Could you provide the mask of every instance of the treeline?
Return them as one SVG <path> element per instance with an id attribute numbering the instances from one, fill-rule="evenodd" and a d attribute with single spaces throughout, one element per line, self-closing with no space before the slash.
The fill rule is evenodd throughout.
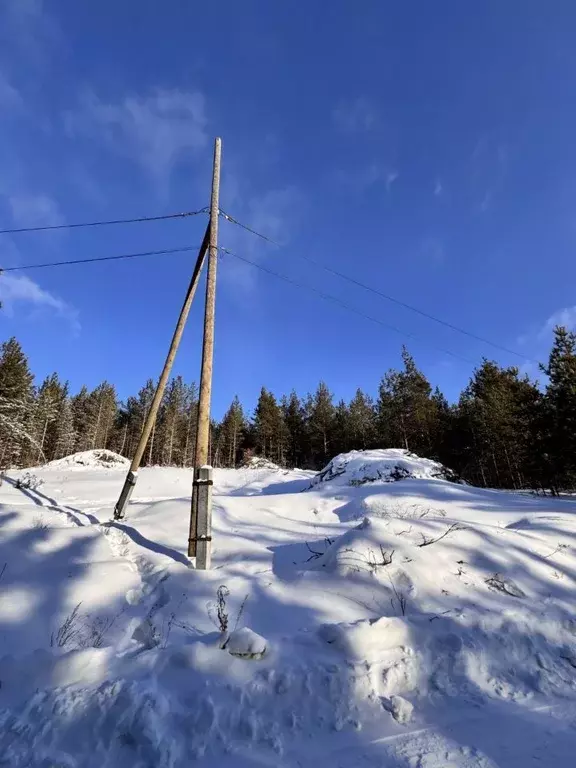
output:
<path id="1" fill-rule="evenodd" d="M 211 424 L 211 463 L 218 467 L 236 467 L 254 456 L 262 456 L 282 466 L 319 469 L 338 452 L 376 447 L 399 447 L 443 462 L 471 484 L 505 488 L 539 488 L 558 492 L 576 487 L 576 334 L 557 326 L 548 363 L 541 368 L 547 379 L 544 389 L 513 367 L 504 368 L 486 359 L 475 371 L 457 403 L 450 405 L 438 388 L 433 389 L 406 349 L 402 351 L 403 369 L 388 371 L 381 380 L 375 400 L 359 388 L 350 402 L 335 402 L 327 385 L 321 382 L 314 393 L 301 397 L 294 391 L 279 398 L 262 387 L 254 413 L 249 416 L 236 396 L 221 421 Z M 105 381 L 90 392 L 85 386 L 73 396 L 55 372 L 36 387 L 27 360 L 16 338 L 2 344 L 0 358 L 0 467 L 31 466 L 87 449 L 106 448 L 131 457 L 154 395 L 154 382 L 150 379 L 135 396 L 120 403 L 113 385 Z M 197 387 L 176 376 L 170 382 L 144 456 L 144 465 L 193 466 L 198 399 Z"/>

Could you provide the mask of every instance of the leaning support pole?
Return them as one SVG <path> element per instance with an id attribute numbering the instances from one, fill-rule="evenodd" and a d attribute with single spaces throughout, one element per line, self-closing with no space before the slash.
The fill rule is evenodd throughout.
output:
<path id="1" fill-rule="evenodd" d="M 182 307 L 160 378 L 135 452 L 120 495 L 114 510 L 114 520 L 120 520 L 124 518 L 125 510 L 137 481 L 137 474 L 143 454 L 151 433 L 180 342 L 198 284 L 210 238 L 210 225 L 206 231 L 202 242 L 188 289 Z"/>
<path id="2" fill-rule="evenodd" d="M 215 138 L 209 233 L 209 253 L 201 373 L 195 459 L 188 546 L 188 557 L 196 556 L 196 568 L 204 570 L 210 568 L 211 550 L 211 500 L 212 468 L 208 466 L 209 456 L 210 411 L 213 361 L 216 282 L 218 247 L 219 192 L 221 156 L 221 138 Z"/>

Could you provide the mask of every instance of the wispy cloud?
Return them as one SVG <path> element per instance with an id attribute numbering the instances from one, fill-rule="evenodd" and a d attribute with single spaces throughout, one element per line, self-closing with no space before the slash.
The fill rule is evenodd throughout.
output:
<path id="1" fill-rule="evenodd" d="M 78 333 L 80 329 L 77 310 L 58 297 L 43 288 L 36 282 L 24 275 L 3 274 L 0 278 L 0 300 L 2 304 L 2 310 L 9 317 L 15 317 L 21 307 L 31 317 L 42 316 L 45 311 L 53 313 L 70 323 L 74 333 Z"/>
<path id="2" fill-rule="evenodd" d="M 14 85 L 11 83 L 6 74 L 0 71 L 0 113 L 6 115 L 10 113 L 21 109 L 23 105 L 23 100 L 21 95 Z"/>
<path id="3" fill-rule="evenodd" d="M 332 113 L 332 119 L 334 124 L 337 129 L 345 133 L 362 133 L 369 132 L 376 129 L 380 122 L 379 112 L 373 103 L 365 97 L 359 97 L 355 99 L 341 101 L 335 108 Z"/>
<path id="4" fill-rule="evenodd" d="M 7 200 L 11 211 L 13 220 L 16 225 L 24 227 L 29 226 L 56 226 L 64 223 L 64 218 L 60 211 L 58 204 L 54 199 L 44 194 L 26 194 L 10 195 Z"/>
<path id="5" fill-rule="evenodd" d="M 65 115 L 65 125 L 69 135 L 83 135 L 94 140 L 103 140 L 114 151 L 134 160 L 159 184 L 166 185 L 176 163 L 204 148 L 208 140 L 206 129 L 207 122 L 204 97 L 200 92 L 171 89 L 157 89 L 147 96 L 132 95 L 116 103 L 103 101 L 94 93 L 86 94 L 79 108 Z"/>
<path id="6" fill-rule="evenodd" d="M 398 172 L 384 165 L 375 162 L 356 169 L 339 169 L 335 171 L 332 177 L 336 182 L 346 188 L 359 193 L 364 192 L 378 185 L 383 185 L 388 194 L 391 190 L 392 184 L 397 180 L 399 176 Z"/>
<path id="7" fill-rule="evenodd" d="M 386 187 L 386 191 L 389 193 L 391 190 L 392 184 L 397 180 L 399 176 L 398 172 L 394 171 L 388 171 L 386 175 L 386 179 L 385 183 Z"/>
<path id="8" fill-rule="evenodd" d="M 440 179 L 436 179 L 434 183 L 433 191 L 434 197 L 438 197 L 442 195 L 444 190 L 443 185 Z"/>
<path id="9" fill-rule="evenodd" d="M 282 246 L 288 244 L 294 232 L 297 228 L 303 206 L 303 196 L 295 187 L 275 188 L 258 193 L 246 193 L 237 177 L 227 177 L 225 184 L 227 191 L 226 199 L 230 200 L 234 208 L 234 216 L 243 223 Z M 232 224 L 223 222 L 221 226 L 221 243 L 232 251 L 257 263 L 278 252 L 278 247 L 267 243 Z M 225 257 L 224 277 L 245 294 L 253 292 L 258 282 L 258 270 L 230 256 Z"/>
<path id="10" fill-rule="evenodd" d="M 443 266 L 446 260 L 446 250 L 442 241 L 436 237 L 428 237 L 424 238 L 421 244 L 421 251 L 426 261 L 436 266 Z"/>
<path id="11" fill-rule="evenodd" d="M 503 188 L 508 173 L 509 159 L 509 151 L 506 145 L 500 141 L 498 136 L 486 135 L 477 140 L 469 159 L 470 178 L 469 182 L 474 201 L 474 208 L 481 213 L 487 212 L 493 205 L 496 198 Z"/>
<path id="12" fill-rule="evenodd" d="M 62 48 L 64 41 L 60 29 L 54 19 L 47 13 L 43 0 L 2 0 L 0 7 L 0 24 L 5 34 L 3 39 L 7 41 L 6 49 L 10 59 L 14 62 L 15 57 L 22 58 L 28 71 L 33 67 L 36 71 L 45 74 L 47 69 L 46 65 L 47 59 L 51 57 L 55 49 Z"/>

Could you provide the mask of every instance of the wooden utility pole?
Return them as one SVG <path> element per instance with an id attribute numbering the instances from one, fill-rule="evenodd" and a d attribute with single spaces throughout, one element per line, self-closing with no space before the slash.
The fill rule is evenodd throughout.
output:
<path id="1" fill-rule="evenodd" d="M 212 467 L 208 467 L 209 455 L 210 412 L 213 361 L 215 305 L 218 243 L 219 196 L 221 155 L 221 138 L 216 138 L 214 148 L 214 156 L 209 231 L 209 251 L 202 358 L 195 460 L 188 547 L 188 557 L 196 556 L 196 569 L 209 569 L 211 557 L 211 525 Z"/>
<path id="2" fill-rule="evenodd" d="M 155 423 L 157 414 L 173 364 L 199 280 L 210 238 L 210 225 L 206 230 L 189 285 L 180 313 L 160 378 L 148 413 L 128 472 L 120 495 L 114 510 L 114 520 L 123 520 L 125 509 L 131 496 L 137 480 L 137 474 L 144 451 Z"/>

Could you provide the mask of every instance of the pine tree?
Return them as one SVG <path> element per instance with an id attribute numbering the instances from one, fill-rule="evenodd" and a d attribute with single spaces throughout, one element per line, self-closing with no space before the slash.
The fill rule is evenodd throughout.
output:
<path id="1" fill-rule="evenodd" d="M 87 400 L 89 447 L 93 449 L 98 448 L 106 448 L 112 436 L 112 431 L 115 421 L 117 410 L 117 400 L 114 386 L 104 381 L 91 392 Z"/>
<path id="2" fill-rule="evenodd" d="M 349 417 L 349 442 L 354 449 L 365 449 L 369 447 L 374 443 L 376 427 L 376 417 L 374 405 L 370 397 L 358 388 L 348 407 Z"/>
<path id="3" fill-rule="evenodd" d="M 10 466 L 20 462 L 29 452 L 38 450 L 38 445 L 29 428 L 33 402 L 33 392 L 32 387 L 33 377 L 30 372 L 27 359 L 16 339 L 14 337 L 3 343 L 0 349 L 0 467 Z"/>
<path id="4" fill-rule="evenodd" d="M 243 439 L 246 422 L 241 404 L 237 395 L 236 395 L 233 400 L 223 419 L 221 426 L 221 465 L 228 467 L 236 467 L 240 452 L 243 446 Z"/>
<path id="5" fill-rule="evenodd" d="M 405 369 L 399 372 L 391 369 L 380 382 L 377 410 L 378 435 L 380 444 L 392 447 L 400 447 L 418 454 L 428 455 L 432 449 L 432 433 L 436 407 L 431 395 L 431 387 L 425 376 L 417 368 L 413 359 L 404 346 L 401 354 Z"/>
<path id="6" fill-rule="evenodd" d="M 469 481 L 484 486 L 517 488 L 523 486 L 526 481 L 520 465 L 522 461 L 526 461 L 532 449 L 533 422 L 540 397 L 536 386 L 526 378 L 519 378 L 518 368 L 501 368 L 492 361 L 484 360 L 481 366 L 475 370 L 469 384 L 461 396 L 451 437 L 453 455 L 448 462 Z"/>
<path id="7" fill-rule="evenodd" d="M 46 460 L 54 459 L 56 444 L 57 421 L 63 401 L 67 398 L 67 387 L 61 384 L 57 374 L 53 373 L 44 380 L 37 392 L 31 423 L 31 429 L 38 446 L 35 462 L 39 463 L 44 456 Z"/>
<path id="8" fill-rule="evenodd" d="M 565 327 L 557 326 L 554 330 L 554 339 L 547 366 L 541 368 L 549 379 L 544 398 L 544 410 L 547 426 L 543 439 L 546 466 L 550 484 L 554 491 L 576 487 L 576 333 L 568 331 Z"/>
<path id="9" fill-rule="evenodd" d="M 335 411 L 333 403 L 333 397 L 326 384 L 321 381 L 309 405 L 309 427 L 311 445 L 315 464 L 319 467 L 325 465 L 330 458 L 331 442 L 333 432 Z"/>
<path id="10" fill-rule="evenodd" d="M 331 431 L 331 455 L 335 455 L 352 450 L 358 447 L 354 443 L 352 435 L 353 431 L 351 421 L 351 414 L 348 406 L 342 398 L 334 408 L 334 413 Z"/>
<path id="11" fill-rule="evenodd" d="M 80 390 L 72 399 L 71 406 L 73 417 L 73 429 L 76 436 L 74 451 L 77 452 L 88 450 L 91 446 L 92 441 L 91 428 L 91 421 L 89 408 L 90 400 L 90 396 L 86 386 L 82 386 Z"/>
<path id="12" fill-rule="evenodd" d="M 259 454 L 279 463 L 283 461 L 285 431 L 283 423 L 283 415 L 274 395 L 263 387 L 255 410 L 254 425 L 255 447 Z"/>
<path id="13" fill-rule="evenodd" d="M 198 419 L 198 390 L 196 385 L 193 381 L 187 388 L 186 395 L 186 403 L 185 407 L 186 413 L 186 423 L 183 448 L 182 453 L 182 466 L 186 467 L 194 465 L 196 442 L 196 434 Z"/>
<path id="14" fill-rule="evenodd" d="M 126 431 L 122 454 L 131 458 L 135 452 L 141 435 L 145 420 L 149 412 L 155 391 L 155 386 L 152 379 L 148 379 L 144 386 L 140 389 L 137 395 L 128 397 L 125 406 L 121 409 L 120 418 L 120 429 L 125 429 Z M 149 457 L 148 451 L 145 450 L 142 461 L 144 465 Z"/>
<path id="15" fill-rule="evenodd" d="M 292 391 L 289 397 L 283 396 L 281 405 L 286 434 L 286 462 L 289 467 L 299 467 L 304 465 L 304 457 L 306 453 L 307 434 L 304 409 L 295 391 Z"/>
<path id="16" fill-rule="evenodd" d="M 65 396 L 60 405 L 56 423 L 54 453 L 54 458 L 61 458 L 69 455 L 73 453 L 76 440 L 76 434 L 74 428 L 74 423 L 72 405 L 70 398 Z"/>
<path id="17" fill-rule="evenodd" d="M 186 400 L 187 394 L 185 385 L 181 376 L 179 376 L 170 380 L 166 389 L 159 414 L 156 437 L 159 461 L 162 465 L 181 465 L 185 433 L 187 424 L 186 411 Z"/>
<path id="18" fill-rule="evenodd" d="M 447 457 L 449 452 L 449 437 L 452 427 L 454 413 L 447 400 L 437 386 L 431 397 L 432 404 L 431 409 L 430 433 L 431 443 L 431 451 L 429 457 L 451 466 Z"/>

